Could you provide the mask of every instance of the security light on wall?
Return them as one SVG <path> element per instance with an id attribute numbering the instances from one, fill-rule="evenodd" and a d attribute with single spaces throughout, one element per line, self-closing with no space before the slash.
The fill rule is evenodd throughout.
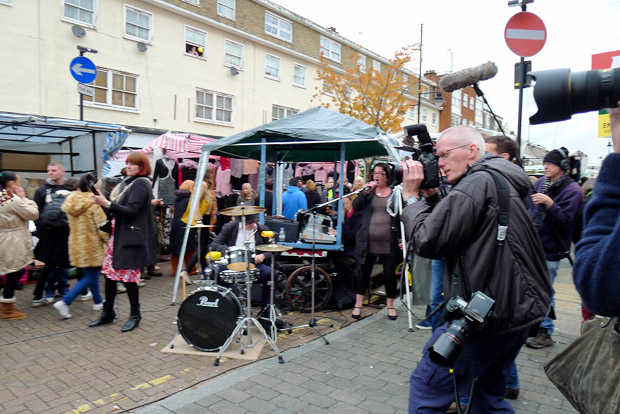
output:
<path id="1" fill-rule="evenodd" d="M 147 48 L 146 44 L 142 42 L 138 42 L 137 45 L 138 50 L 141 52 L 146 52 Z"/>
<path id="2" fill-rule="evenodd" d="M 71 30 L 75 37 L 81 38 L 85 37 L 86 33 L 86 31 L 81 26 L 73 25 Z"/>
<path id="3" fill-rule="evenodd" d="M 239 73 L 238 69 L 233 66 L 231 66 L 230 69 L 231 74 L 234 76 L 239 74 Z"/>

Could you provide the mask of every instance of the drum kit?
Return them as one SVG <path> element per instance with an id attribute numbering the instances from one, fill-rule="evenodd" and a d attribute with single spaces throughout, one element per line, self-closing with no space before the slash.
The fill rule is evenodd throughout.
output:
<path id="1" fill-rule="evenodd" d="M 275 274 L 274 264 L 275 260 L 271 260 L 270 301 L 261 313 L 268 309 L 270 328 L 269 336 L 259 321 L 252 316 L 251 303 L 251 285 L 258 279 L 259 271 L 252 262 L 254 257 L 249 240 L 244 240 L 244 247 L 228 249 L 225 259 L 214 263 L 226 265 L 226 270 L 217 272 L 215 279 L 207 281 L 208 285 L 195 289 L 181 304 L 177 317 L 179 333 L 191 347 L 203 351 L 213 352 L 219 350 L 213 365 L 218 366 L 221 356 L 234 339 L 241 345 L 241 354 L 245 353 L 244 348 L 253 348 L 251 332 L 252 325 L 256 326 L 277 355 L 280 363 L 284 362 L 281 354 L 276 345 L 277 335 L 277 312 L 274 304 Z M 244 229 L 246 222 L 246 216 L 266 211 L 264 207 L 247 206 L 242 205 L 222 210 L 218 213 L 223 215 L 240 216 Z M 289 250 L 293 247 L 275 244 L 272 240 L 270 243 L 255 246 L 256 251 L 277 253 Z M 224 282 L 229 286 L 238 286 L 237 292 L 245 295 L 245 306 L 232 289 L 218 284 L 218 280 Z M 273 232 L 263 232 L 262 237 L 273 237 Z M 198 224 L 190 227 L 211 227 L 206 225 Z"/>

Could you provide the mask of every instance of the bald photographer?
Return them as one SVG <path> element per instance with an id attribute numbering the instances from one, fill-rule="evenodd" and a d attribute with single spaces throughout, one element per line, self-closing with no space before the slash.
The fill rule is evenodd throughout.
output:
<path id="1" fill-rule="evenodd" d="M 510 404 L 504 400 L 505 380 L 512 361 L 527 338 L 529 328 L 544 319 L 550 308 L 551 287 L 540 242 L 524 203 L 530 188 L 529 178 L 521 168 L 501 157 L 485 153 L 485 141 L 478 131 L 466 126 L 457 126 L 443 132 L 437 143 L 438 165 L 453 188 L 444 198 L 440 199 L 436 188 L 420 189 L 425 177 L 424 165 L 410 159 L 403 164 L 403 198 L 406 205 L 401 216 L 408 241 L 417 255 L 432 259 L 445 258 L 443 285 L 445 294 L 444 323 L 433 334 L 424 349 L 422 358 L 410 378 L 409 413 L 444 412 L 455 400 L 455 393 L 471 395 L 470 400 L 476 412 L 514 412 Z"/>

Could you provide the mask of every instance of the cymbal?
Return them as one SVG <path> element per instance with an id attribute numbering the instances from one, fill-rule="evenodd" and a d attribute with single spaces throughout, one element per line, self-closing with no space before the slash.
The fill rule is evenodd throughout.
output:
<path id="1" fill-rule="evenodd" d="M 252 206 L 246 206 L 240 205 L 242 206 L 236 206 L 227 208 L 220 211 L 219 210 L 219 214 L 230 216 L 242 216 L 255 214 L 265 212 L 266 208 L 262 207 Z"/>
<path id="2" fill-rule="evenodd" d="M 209 228 L 216 227 L 213 225 L 199 224 L 195 224 L 188 227 L 193 228 Z"/>
<path id="3" fill-rule="evenodd" d="M 281 252 L 285 251 L 290 250 L 294 247 L 288 246 L 280 245 L 273 243 L 269 244 L 259 245 L 254 248 L 259 251 L 274 252 Z"/>

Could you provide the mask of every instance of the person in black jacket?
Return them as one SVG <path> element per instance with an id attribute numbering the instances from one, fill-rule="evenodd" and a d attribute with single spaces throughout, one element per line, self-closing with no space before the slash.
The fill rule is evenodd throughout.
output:
<path id="1" fill-rule="evenodd" d="M 306 180 L 306 190 L 305 194 L 307 201 L 307 208 L 309 209 L 321 203 L 321 195 L 316 190 L 316 184 L 311 180 Z"/>
<path id="2" fill-rule="evenodd" d="M 378 261 L 382 262 L 386 296 L 386 304 L 389 319 L 394 320 L 398 318 L 394 306 L 394 300 L 397 294 L 396 267 L 399 262 L 400 252 L 399 246 L 400 222 L 398 215 L 392 216 L 387 212 L 388 207 L 395 211 L 390 184 L 392 180 L 392 169 L 387 163 L 377 163 L 373 170 L 373 181 L 366 184 L 369 188 L 353 201 L 353 210 L 363 212 L 363 219 L 357 236 L 355 250 L 355 258 L 360 267 L 357 273 L 356 294 L 356 304 L 351 316 L 355 319 L 360 318 L 365 293 L 369 286 L 370 277 L 374 264 Z"/>
<path id="3" fill-rule="evenodd" d="M 430 349 L 437 339 L 449 340 L 448 322 L 436 329 L 424 349 L 422 357 L 410 378 L 409 412 L 445 412 L 455 400 L 454 382 L 463 393 L 469 392 L 474 379 L 477 378 L 473 412 L 494 413 L 515 411 L 504 399 L 507 371 L 526 339 L 530 328 L 543 320 L 549 312 L 552 290 L 541 242 L 525 205 L 530 189 L 530 182 L 526 173 L 518 166 L 498 156 L 485 153 L 485 143 L 479 132 L 468 126 L 457 126 L 444 131 L 437 144 L 438 165 L 453 186 L 447 196 L 439 200 L 437 189 L 423 189 L 425 199 L 420 199 L 420 186 L 424 178 L 424 168 L 419 161 L 408 160 L 403 166 L 403 198 L 406 203 L 402 215 L 406 235 L 416 254 L 431 259 L 445 258 L 444 285 L 445 300 L 459 296 L 469 303 L 474 292 L 480 291 L 494 300 L 493 312 L 478 325 L 472 318 L 468 324 L 472 332 L 470 337 L 455 347 L 463 352 L 448 368 L 430 359 Z M 494 176 L 507 187 L 509 207 L 507 229 L 499 229 L 500 195 Z M 500 230 L 506 235 L 501 248 L 497 238 Z"/>
<path id="4" fill-rule="evenodd" d="M 148 177 L 151 172 L 150 164 L 146 155 L 140 152 L 133 152 L 126 159 L 126 169 L 128 178 L 122 183 L 118 197 L 114 202 L 109 201 L 100 193 L 93 196 L 94 202 L 108 209 L 112 216 L 112 229 L 102 269 L 102 273 L 106 275 L 105 284 L 105 300 L 102 315 L 88 326 L 92 327 L 112 323 L 116 315 L 113 309 L 115 297 L 117 292 L 117 281 L 123 282 L 129 298 L 131 308 L 130 317 L 121 330 L 123 332 L 130 331 L 137 327 L 141 319 L 138 288 L 142 268 L 156 264 L 157 248 L 154 235 L 154 225 L 151 206 L 152 194 L 151 186 Z"/>

